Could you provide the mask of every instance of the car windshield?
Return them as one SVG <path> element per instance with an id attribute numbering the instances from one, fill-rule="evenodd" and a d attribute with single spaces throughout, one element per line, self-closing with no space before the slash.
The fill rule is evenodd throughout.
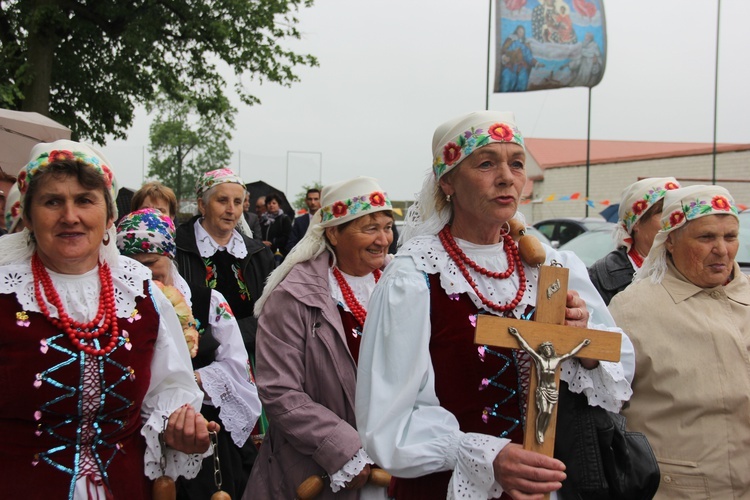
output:
<path id="1" fill-rule="evenodd" d="M 739 238 L 740 243 L 738 252 L 735 259 L 740 265 L 750 265 L 750 209 L 739 214 L 740 225 Z"/>
<path id="2" fill-rule="evenodd" d="M 559 251 L 570 251 L 576 254 L 588 268 L 598 260 L 606 255 L 615 249 L 615 244 L 612 238 L 612 232 L 610 228 L 600 230 L 587 231 L 559 247 Z"/>
<path id="3" fill-rule="evenodd" d="M 543 243 L 551 246 L 551 243 L 547 236 L 537 229 L 532 226 L 528 226 L 526 229 L 526 234 L 534 236 Z"/>

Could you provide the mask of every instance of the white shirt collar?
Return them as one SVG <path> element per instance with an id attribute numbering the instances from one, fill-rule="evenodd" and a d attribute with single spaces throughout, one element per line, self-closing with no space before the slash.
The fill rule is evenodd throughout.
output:
<path id="1" fill-rule="evenodd" d="M 247 256 L 248 252 L 244 241 L 237 230 L 233 230 L 232 235 L 227 246 L 220 245 L 212 238 L 201 224 L 201 217 L 194 224 L 194 233 L 199 253 L 202 257 L 207 258 L 212 256 L 219 251 L 224 250 L 236 258 L 241 259 Z"/>

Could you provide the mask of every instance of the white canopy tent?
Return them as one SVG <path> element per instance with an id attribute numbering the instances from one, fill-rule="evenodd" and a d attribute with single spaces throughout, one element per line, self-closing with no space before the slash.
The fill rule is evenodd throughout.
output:
<path id="1" fill-rule="evenodd" d="M 50 142 L 60 139 L 70 139 L 71 130 L 51 119 L 38 113 L 16 111 L 4 109 L 0 109 L 0 166 L 5 173 L 15 176 L 29 160 L 30 150 L 39 142 Z"/>

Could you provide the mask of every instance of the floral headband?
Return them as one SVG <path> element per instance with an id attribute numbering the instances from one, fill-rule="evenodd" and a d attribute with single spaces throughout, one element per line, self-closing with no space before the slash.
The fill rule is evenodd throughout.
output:
<path id="1" fill-rule="evenodd" d="M 381 191 L 373 191 L 371 193 L 335 201 L 332 205 L 328 205 L 321 208 L 322 221 L 323 223 L 344 218 L 352 219 L 360 217 L 366 214 L 366 212 L 372 212 L 392 209 L 392 204 L 386 193 Z"/>
<path id="2" fill-rule="evenodd" d="M 524 147 L 524 139 L 515 124 L 515 119 L 512 113 L 491 111 L 482 111 L 473 113 L 445 123 L 437 129 L 433 138 L 433 170 L 436 180 L 440 178 L 455 167 L 475 150 L 492 143 L 513 143 Z"/>
<path id="3" fill-rule="evenodd" d="M 172 219 L 158 210 L 150 208 L 145 208 L 133 212 L 124 217 L 117 226 L 117 246 L 121 254 L 127 256 L 137 254 L 150 253 L 162 255 L 174 259 L 176 255 L 176 248 L 174 240 L 175 227 Z"/>
<path id="4" fill-rule="evenodd" d="M 320 223 L 324 226 L 335 226 L 363 216 L 369 213 L 374 213 L 379 211 L 392 210 L 392 204 L 386 193 L 382 189 L 374 178 L 368 177 L 357 177 L 357 178 L 324 187 L 321 196 Z"/>
<path id="5" fill-rule="evenodd" d="M 738 210 L 733 199 L 727 190 L 719 186 L 703 186 L 697 185 L 670 192 L 665 198 L 665 206 L 661 216 L 662 232 L 670 232 L 684 225 L 689 221 L 708 215 L 733 215 L 737 218 Z"/>
<path id="6" fill-rule="evenodd" d="M 117 187 L 114 175 L 106 160 L 91 147 L 85 144 L 67 140 L 61 140 L 51 143 L 40 143 L 32 149 L 30 162 L 19 172 L 17 179 L 18 188 L 21 194 L 20 211 L 23 211 L 26 194 L 34 177 L 45 170 L 52 163 L 66 160 L 77 161 L 93 169 L 104 178 L 106 188 L 110 193 L 113 213 L 117 214 L 116 200 L 117 194 Z"/>
<path id="7" fill-rule="evenodd" d="M 199 198 L 207 191 L 218 184 L 225 183 L 235 183 L 245 187 L 245 185 L 241 178 L 234 173 L 231 169 L 225 168 L 214 170 L 205 173 L 198 177 L 196 181 L 195 189 L 197 197 Z"/>
<path id="8" fill-rule="evenodd" d="M 625 229 L 628 234 L 632 234 L 633 225 L 655 204 L 664 197 L 667 191 L 678 189 L 681 187 L 675 178 L 653 178 L 641 180 L 627 188 L 624 194 L 620 205 L 623 209 L 621 214 L 619 223 Z"/>

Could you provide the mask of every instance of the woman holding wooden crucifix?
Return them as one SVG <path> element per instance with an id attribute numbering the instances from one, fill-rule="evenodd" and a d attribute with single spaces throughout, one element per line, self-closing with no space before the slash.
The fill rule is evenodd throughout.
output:
<path id="1" fill-rule="evenodd" d="M 474 498 L 499 498 L 505 493 L 514 498 L 536 498 L 559 489 L 566 476 L 563 462 L 521 448 L 531 359 L 522 349 L 492 348 L 473 344 L 477 314 L 491 314 L 529 320 L 536 305 L 538 262 L 524 262 L 520 256 L 529 254 L 511 238 L 510 225 L 524 220 L 517 210 L 526 180 L 526 155 L 523 141 L 512 114 L 484 110 L 459 117 L 438 127 L 433 138 L 433 167 L 414 206 L 410 208 L 400 250 L 383 275 L 371 298 L 359 359 L 356 407 L 358 429 L 368 454 L 396 477 L 390 486 L 395 499 Z M 573 392 L 586 394 L 590 403 L 616 412 L 629 397 L 634 355 L 629 340 L 623 334 L 622 363 L 563 361 L 562 378 Z M 545 247 L 547 264 L 554 260 L 570 269 L 570 288 L 566 300 L 566 325 L 619 331 L 589 279 L 585 266 L 575 255 Z"/>

